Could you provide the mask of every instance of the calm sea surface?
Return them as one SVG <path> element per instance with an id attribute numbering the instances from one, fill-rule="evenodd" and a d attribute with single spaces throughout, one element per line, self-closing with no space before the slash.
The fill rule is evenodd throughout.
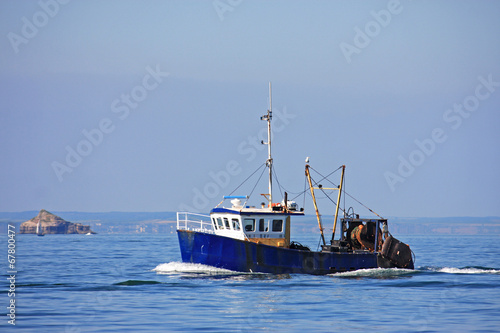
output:
<path id="1" fill-rule="evenodd" d="M 47 235 L 43 237 L 16 235 L 16 287 L 15 294 L 16 326 L 9 325 L 6 308 L 9 304 L 8 289 L 7 241 L 1 242 L 4 253 L 1 257 L 2 280 L 1 285 L 2 315 L 0 331 L 53 332 L 125 332 L 204 331 L 209 332 L 258 331 L 307 332 L 313 331 L 374 332 L 485 332 L 500 331 L 500 255 L 499 236 L 424 237 L 394 236 L 410 244 L 416 255 L 416 271 L 377 269 L 323 276 L 293 275 L 243 274 L 197 265 L 181 263 L 176 234 L 158 235 Z M 291 237 L 315 249 L 320 237 L 311 234 Z"/>

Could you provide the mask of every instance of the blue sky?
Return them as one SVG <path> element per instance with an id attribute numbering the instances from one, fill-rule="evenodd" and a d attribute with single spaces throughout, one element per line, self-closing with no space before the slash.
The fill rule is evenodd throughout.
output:
<path id="1" fill-rule="evenodd" d="M 273 155 L 280 183 L 290 192 L 301 192 L 304 187 L 304 158 L 310 155 L 312 167 L 325 174 L 346 163 L 346 191 L 383 216 L 417 217 L 464 216 L 500 216 L 498 167 L 500 135 L 500 3 L 496 1 L 180 1 L 40 1 L 0 1 L 0 86 L 0 155 L 0 211 L 48 210 L 61 211 L 173 211 L 186 208 L 206 213 L 266 160 L 265 146 L 254 145 L 266 124 L 259 119 L 268 109 L 268 82 L 272 80 L 274 120 Z M 257 194 L 267 192 L 263 181 L 250 203 L 257 204 L 263 200 Z M 249 194 L 254 183 L 242 187 L 240 195 Z M 324 214 L 330 214 L 334 208 L 325 206 Z M 313 213 L 309 202 L 305 210 Z"/>

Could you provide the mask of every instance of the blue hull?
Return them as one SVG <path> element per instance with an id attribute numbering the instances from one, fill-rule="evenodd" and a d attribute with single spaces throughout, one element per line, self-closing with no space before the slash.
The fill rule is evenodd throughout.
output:
<path id="1" fill-rule="evenodd" d="M 278 274 L 299 273 L 320 275 L 355 270 L 381 267 L 386 268 L 395 266 L 378 254 L 367 252 L 360 253 L 346 252 L 314 252 L 270 246 L 206 233 L 182 230 L 177 230 L 182 258 L 183 262 L 203 264 L 234 271 L 271 273 Z"/>

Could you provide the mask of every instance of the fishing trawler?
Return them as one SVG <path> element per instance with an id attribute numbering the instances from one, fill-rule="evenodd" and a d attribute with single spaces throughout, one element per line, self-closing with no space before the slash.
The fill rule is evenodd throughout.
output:
<path id="1" fill-rule="evenodd" d="M 262 194 L 268 202 L 258 207 L 247 205 L 249 195 L 234 195 L 224 196 L 222 201 L 207 215 L 184 212 L 177 212 L 177 229 L 182 261 L 188 263 L 197 263 L 240 272 L 256 272 L 280 274 L 295 273 L 314 274 L 318 275 L 372 268 L 414 268 L 413 257 L 409 246 L 396 239 L 389 233 L 387 220 L 379 216 L 375 219 L 359 218 L 350 207 L 348 210 L 343 209 L 343 216 L 340 220 L 340 235 L 337 240 L 335 236 L 341 199 L 345 169 L 344 165 L 338 168 L 341 173 L 339 185 L 328 188 L 313 180 L 308 158 L 306 159 L 305 172 L 316 215 L 321 236 L 321 250 L 312 251 L 306 246 L 290 240 L 292 216 L 304 216 L 303 208 L 299 209 L 295 201 L 289 200 L 286 191 L 282 202 L 274 202 L 273 197 L 273 160 L 271 154 L 271 129 L 272 111 L 271 84 L 269 84 L 269 108 L 261 120 L 267 120 L 267 142 L 261 142 L 268 146 L 268 156 L 264 166 L 268 169 L 268 193 Z M 315 191 L 320 191 L 326 195 L 328 190 L 336 192 L 337 196 L 333 230 L 331 239 L 327 242 L 321 217 L 316 200 Z M 230 207 L 221 206 L 229 199 Z M 322 177 L 322 182 L 328 177 Z"/>

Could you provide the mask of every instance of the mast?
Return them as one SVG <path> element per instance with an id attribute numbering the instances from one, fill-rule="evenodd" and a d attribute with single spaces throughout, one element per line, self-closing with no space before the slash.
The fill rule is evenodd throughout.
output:
<path id="1" fill-rule="evenodd" d="M 332 237 L 332 241 L 334 240 L 337 222 L 338 213 L 339 209 L 340 202 L 342 190 L 343 182 L 344 177 L 345 165 L 342 165 L 342 169 L 341 176 L 340 184 L 338 190 L 338 195 L 336 208 L 334 222 Z"/>
<path id="2" fill-rule="evenodd" d="M 271 130 L 272 108 L 272 101 L 271 86 L 271 82 L 269 82 L 269 109 L 267 110 L 267 114 L 261 117 L 261 120 L 267 120 L 268 126 L 268 138 L 267 142 L 261 141 L 262 144 L 267 144 L 268 146 L 268 158 L 266 162 L 266 164 L 269 170 L 269 203 L 269 207 L 272 207 L 272 164 L 273 162 L 271 154 Z"/>
<path id="3" fill-rule="evenodd" d="M 323 245 L 326 245 L 325 237 L 324 236 L 322 224 L 321 219 L 317 205 L 314 192 L 314 188 L 312 183 L 310 174 L 309 169 L 309 164 L 306 164 L 305 170 L 306 174 L 309 184 L 312 197 L 315 210 L 322 239 Z"/>

